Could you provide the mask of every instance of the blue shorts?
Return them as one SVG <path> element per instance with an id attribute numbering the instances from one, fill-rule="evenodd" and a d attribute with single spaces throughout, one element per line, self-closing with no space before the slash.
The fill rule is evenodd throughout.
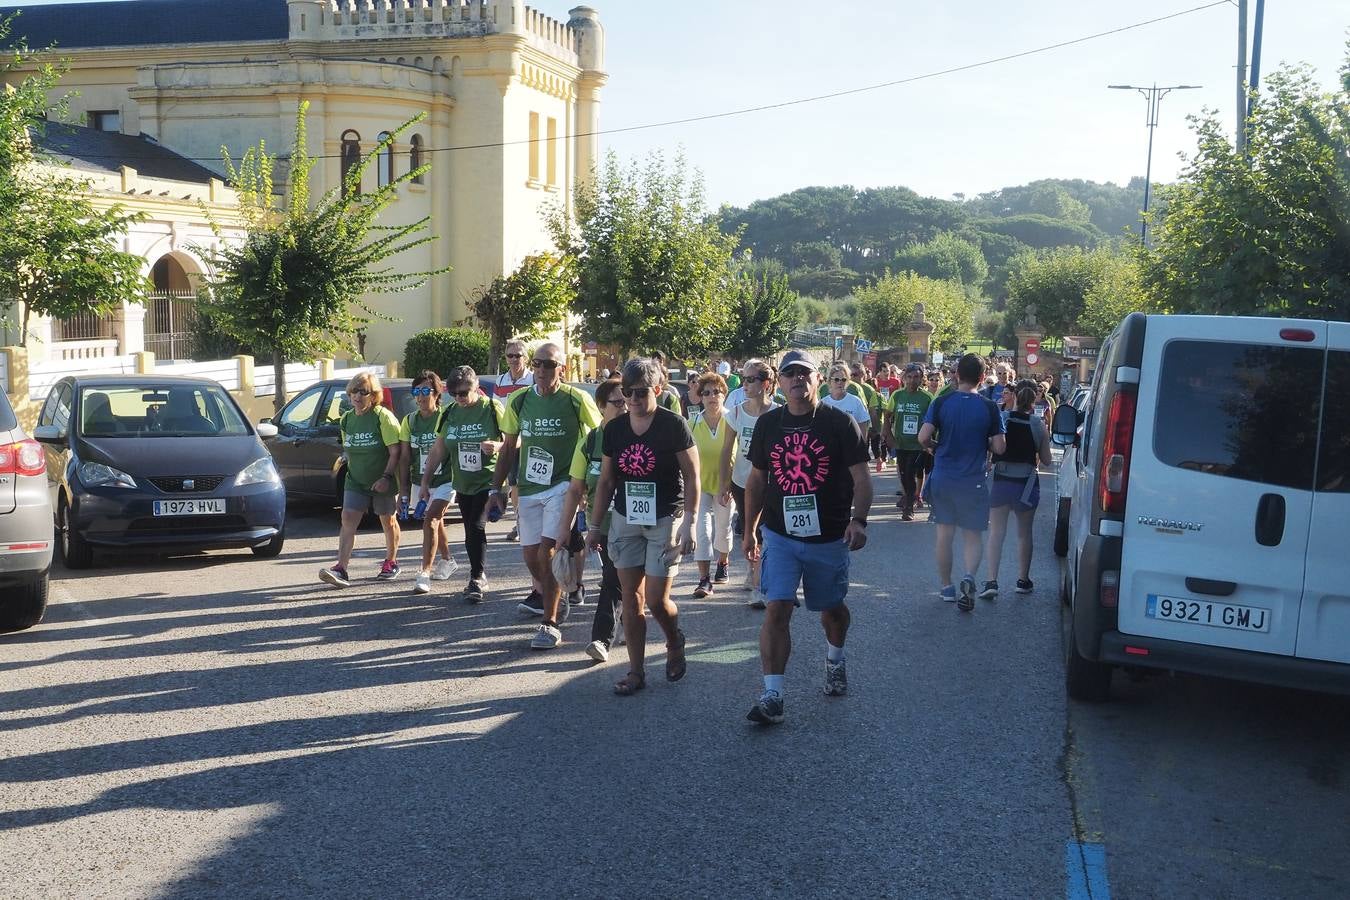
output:
<path id="1" fill-rule="evenodd" d="M 1014 512 L 1034 511 L 1038 507 L 1040 495 L 1039 476 L 1033 476 L 1029 479 L 1017 479 L 1001 478 L 997 476 L 993 478 L 991 497 L 991 507 L 1011 506 Z"/>
<path id="2" fill-rule="evenodd" d="M 783 536 L 765 527 L 762 532 L 763 545 L 760 572 L 760 588 L 769 602 L 795 602 L 798 585 L 802 587 L 806 607 L 813 611 L 821 611 L 842 606 L 848 592 L 850 555 L 848 544 L 842 540 L 825 543 L 808 543 Z"/>
<path id="3" fill-rule="evenodd" d="M 965 530 L 982 532 L 987 530 L 990 512 L 990 492 L 988 480 L 982 480 L 977 483 L 944 481 L 939 482 L 931 475 L 926 484 L 926 492 L 932 518 L 937 524 L 955 526 Z"/>

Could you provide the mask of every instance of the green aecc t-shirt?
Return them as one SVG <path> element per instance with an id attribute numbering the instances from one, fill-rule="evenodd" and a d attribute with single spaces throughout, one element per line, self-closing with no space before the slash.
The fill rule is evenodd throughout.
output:
<path id="1" fill-rule="evenodd" d="M 346 490 L 369 495 L 375 493 L 373 486 L 385 473 L 390 455 L 390 447 L 396 447 L 400 441 L 400 424 L 392 412 L 382 406 L 377 406 L 364 414 L 357 414 L 354 409 L 344 413 L 340 421 L 341 443 L 347 462 Z M 385 494 L 393 494 L 397 488 L 396 480 L 390 476 Z"/>

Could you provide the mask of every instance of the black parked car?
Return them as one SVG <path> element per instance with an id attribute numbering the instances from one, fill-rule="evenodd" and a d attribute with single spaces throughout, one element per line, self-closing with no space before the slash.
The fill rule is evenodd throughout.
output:
<path id="1" fill-rule="evenodd" d="M 342 415 L 352 407 L 345 393 L 348 379 L 330 379 L 309 386 L 292 398 L 273 419 L 263 420 L 275 425 L 277 434 L 265 441 L 279 470 L 288 497 L 337 505 L 341 503 L 347 467 L 341 450 L 339 422 Z M 400 421 L 417 408 L 411 393 L 411 379 L 382 379 L 383 403 Z M 491 394 L 494 380 L 489 376 L 479 376 L 480 389 Z M 444 396 L 441 405 L 449 405 L 451 398 Z"/>
<path id="2" fill-rule="evenodd" d="M 281 552 L 285 537 L 285 497 L 275 466 L 260 438 L 275 431 L 269 426 L 252 427 L 228 390 L 206 378 L 142 375 L 67 376 L 54 385 L 41 410 L 34 438 L 44 445 L 59 552 L 68 568 L 89 567 L 95 549 L 130 549 L 165 552 L 248 547 L 256 556 L 273 557 Z"/>

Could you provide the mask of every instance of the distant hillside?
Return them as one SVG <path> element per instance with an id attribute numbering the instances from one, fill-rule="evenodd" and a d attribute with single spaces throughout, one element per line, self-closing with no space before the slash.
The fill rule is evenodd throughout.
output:
<path id="1" fill-rule="evenodd" d="M 742 246 L 751 249 L 757 259 L 778 261 L 787 271 L 793 288 L 805 296 L 838 299 L 885 270 L 912 267 L 913 247 L 932 243 L 940 236 L 953 236 L 979 248 L 987 265 L 987 280 L 968 288 L 989 298 L 996 309 L 1002 307 L 1008 260 L 1025 251 L 1070 245 L 1088 248 L 1124 237 L 1127 230 L 1137 232 L 1144 180 L 1137 178 L 1124 187 L 1079 180 L 1042 180 L 965 199 L 947 200 L 921 196 L 906 187 L 892 187 L 857 190 L 849 186 L 805 188 L 738 208 L 724 207 L 720 223 L 727 232 L 743 226 Z"/>

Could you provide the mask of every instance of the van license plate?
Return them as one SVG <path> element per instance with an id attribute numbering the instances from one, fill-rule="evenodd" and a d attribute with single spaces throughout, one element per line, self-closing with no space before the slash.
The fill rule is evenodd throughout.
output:
<path id="1" fill-rule="evenodd" d="M 153 516 L 203 515 L 224 514 L 226 511 L 224 498 L 204 499 L 160 500 L 153 501 Z"/>
<path id="2" fill-rule="evenodd" d="M 1147 596 L 1146 616 L 1154 619 L 1189 623 L 1265 633 L 1270 631 L 1270 613 L 1268 609 L 1205 601 L 1176 598 L 1151 594 Z"/>

